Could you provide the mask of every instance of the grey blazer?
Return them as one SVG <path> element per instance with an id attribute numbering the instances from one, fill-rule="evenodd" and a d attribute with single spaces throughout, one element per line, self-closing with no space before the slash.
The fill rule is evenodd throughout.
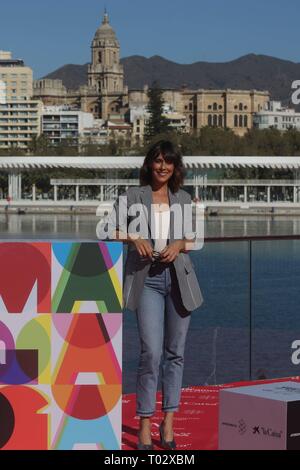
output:
<path id="1" fill-rule="evenodd" d="M 135 311 L 143 288 L 145 279 L 149 271 L 151 264 L 151 259 L 142 259 L 135 247 L 131 242 L 128 246 L 128 252 L 125 267 L 123 291 L 123 307 Z M 189 311 L 193 311 L 202 305 L 203 299 L 200 287 L 194 270 L 194 266 L 190 257 L 187 253 L 179 253 L 178 257 L 173 262 L 175 269 L 180 290 L 182 301 L 185 308 Z M 127 209 L 133 204 L 144 204 L 148 211 L 148 216 L 146 222 L 148 225 L 148 238 L 154 248 L 154 241 L 151 237 L 151 220 L 153 216 L 152 210 L 152 188 L 150 184 L 149 186 L 131 187 L 124 193 L 120 196 L 127 196 Z M 177 192 L 173 194 L 169 187 L 169 194 L 170 208 L 174 204 L 180 204 L 182 209 L 182 214 L 184 214 L 183 209 L 184 204 L 191 204 L 191 196 L 185 191 L 181 189 Z M 174 242 L 174 215 L 171 210 L 170 222 L 169 243 Z M 119 210 L 120 206 L 118 197 L 114 205 L 116 217 L 114 229 L 122 229 L 118 223 L 119 219 Z M 130 216 L 127 216 L 127 220 L 122 220 L 122 224 L 128 227 L 130 220 Z M 107 222 L 111 225 L 112 219 L 108 218 Z"/>

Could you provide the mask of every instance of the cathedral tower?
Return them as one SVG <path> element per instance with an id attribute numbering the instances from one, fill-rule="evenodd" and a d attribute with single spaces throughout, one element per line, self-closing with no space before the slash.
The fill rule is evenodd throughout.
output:
<path id="1" fill-rule="evenodd" d="M 92 44 L 92 62 L 88 68 L 88 86 L 97 90 L 100 100 L 100 117 L 107 120 L 110 113 L 117 113 L 122 105 L 122 96 L 124 92 L 124 72 L 123 67 L 120 63 L 120 46 L 115 33 L 109 22 L 109 18 L 107 12 L 105 12 L 102 23 L 96 32 Z"/>

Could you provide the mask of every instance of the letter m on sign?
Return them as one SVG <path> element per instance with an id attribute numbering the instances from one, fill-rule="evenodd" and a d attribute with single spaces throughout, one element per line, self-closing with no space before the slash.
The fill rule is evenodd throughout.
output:
<path id="1" fill-rule="evenodd" d="M 47 243 L 0 243 L 0 306 L 2 310 L 15 314 L 33 310 L 39 313 L 51 313 L 51 245 Z"/>

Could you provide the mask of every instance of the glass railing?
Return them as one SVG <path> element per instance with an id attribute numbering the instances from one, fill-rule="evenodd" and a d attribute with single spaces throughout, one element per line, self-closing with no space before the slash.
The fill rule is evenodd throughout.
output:
<path id="1" fill-rule="evenodd" d="M 299 375 L 300 369 L 300 330 L 300 236 L 289 237 L 261 237 L 214 239 L 207 239 L 202 250 L 190 253 L 204 298 L 203 306 L 193 312 L 186 346 L 183 386 L 218 384 L 226 383 L 234 381 L 284 377 Z M 125 310 L 124 319 L 123 380 L 125 393 L 134 392 L 139 351 L 139 340 L 137 332 L 135 314 Z M 126 257 L 125 246 L 124 261 Z"/>

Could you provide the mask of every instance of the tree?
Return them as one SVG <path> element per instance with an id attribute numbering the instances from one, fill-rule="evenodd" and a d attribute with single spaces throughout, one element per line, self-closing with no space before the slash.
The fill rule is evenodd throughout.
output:
<path id="1" fill-rule="evenodd" d="M 159 87 L 158 82 L 154 82 L 149 90 L 147 95 L 149 100 L 147 110 L 150 115 L 150 117 L 145 127 L 145 138 L 148 143 L 154 136 L 167 132 L 169 128 L 167 120 L 163 115 L 163 107 L 164 103 L 162 90 Z"/>
<path id="2" fill-rule="evenodd" d="M 48 135 L 42 134 L 38 136 L 34 135 L 28 147 L 28 152 L 33 155 L 40 156 L 47 156 L 51 155 L 51 145 L 50 141 L 47 136 Z"/>

